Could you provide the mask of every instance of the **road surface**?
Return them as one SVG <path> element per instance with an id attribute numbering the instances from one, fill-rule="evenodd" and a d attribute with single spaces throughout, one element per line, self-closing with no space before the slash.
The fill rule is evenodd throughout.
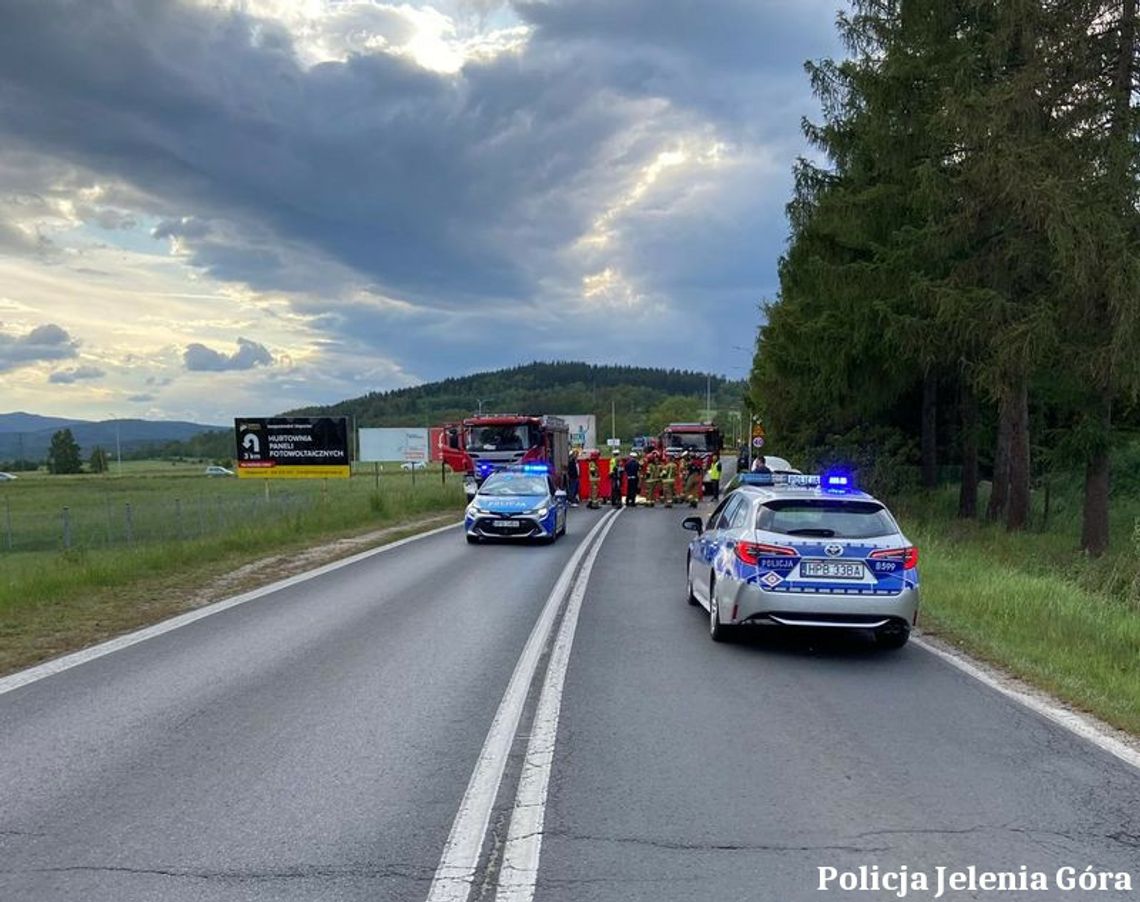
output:
<path id="1" fill-rule="evenodd" d="M 823 639 L 764 634 L 725 646 L 708 640 L 704 612 L 684 602 L 682 510 L 587 511 L 572 510 L 569 535 L 551 547 L 467 546 L 458 530 L 445 531 L 297 584 L 0 695 L 0 898 L 6 902 L 177 900 L 383 900 L 501 899 L 711 902 L 897 898 L 894 892 L 819 891 L 820 868 L 936 874 L 936 868 L 1055 874 L 1064 866 L 1140 876 L 1140 772 L 965 675 L 918 646 L 883 653 L 862 637 Z M 1130 899 L 1128 892 L 1063 893 L 1052 892 L 946 892 L 946 899 Z M 906 898 L 935 899 L 934 885 Z"/>

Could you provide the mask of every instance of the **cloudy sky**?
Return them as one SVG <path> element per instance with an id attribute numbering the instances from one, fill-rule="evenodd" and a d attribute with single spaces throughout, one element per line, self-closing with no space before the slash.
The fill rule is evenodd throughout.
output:
<path id="1" fill-rule="evenodd" d="M 671 366 L 743 377 L 762 299 L 773 295 L 794 158 L 806 152 L 799 119 L 818 113 L 801 66 L 805 59 L 838 54 L 834 23 L 837 0 L 0 0 L 0 409 L 94 418 L 133 416 L 217 422 L 540 359 Z"/>

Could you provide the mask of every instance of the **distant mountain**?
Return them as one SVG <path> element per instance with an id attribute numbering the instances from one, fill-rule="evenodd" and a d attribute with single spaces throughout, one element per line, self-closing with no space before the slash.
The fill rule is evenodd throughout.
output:
<path id="1" fill-rule="evenodd" d="M 0 459 L 14 459 L 18 457 L 37 460 L 46 456 L 53 433 L 62 428 L 69 428 L 81 448 L 81 452 L 85 458 L 95 446 L 100 446 L 113 455 L 117 446 L 123 453 L 176 441 L 184 441 L 207 431 L 233 428 L 229 426 L 214 426 L 182 421 L 152 421 L 133 419 L 94 421 L 40 416 L 21 412 L 0 414 Z"/>
<path id="2" fill-rule="evenodd" d="M 620 366 L 600 366 L 575 362 L 535 363 L 513 368 L 475 374 L 387 392 L 376 392 L 327 406 L 304 408 L 289 412 L 294 415 L 341 415 L 355 418 L 356 426 L 416 426 L 435 425 L 472 415 L 482 403 L 483 412 L 593 414 L 598 418 L 599 433 L 610 434 L 611 410 L 616 414 L 618 434 L 625 438 L 640 434 L 655 434 L 665 422 L 702 417 L 708 392 L 720 423 L 728 425 L 730 411 L 740 411 L 745 383 L 693 371 Z"/>

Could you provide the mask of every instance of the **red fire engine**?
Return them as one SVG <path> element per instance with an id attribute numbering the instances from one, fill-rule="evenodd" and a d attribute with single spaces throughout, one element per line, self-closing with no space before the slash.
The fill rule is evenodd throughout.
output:
<path id="1" fill-rule="evenodd" d="M 718 454 L 722 450 L 723 440 L 719 428 L 713 423 L 673 423 L 666 426 L 658 441 L 658 448 L 663 449 L 665 454 L 672 458 L 678 457 L 685 451 L 698 458 L 705 469 L 710 465 L 714 453 Z"/>
<path id="2" fill-rule="evenodd" d="M 473 497 L 478 486 L 494 471 L 510 465 L 529 463 L 546 463 L 551 466 L 556 485 L 566 487 L 569 456 L 569 425 L 559 417 L 496 414 L 470 417 L 459 423 L 445 424 L 440 435 L 440 457 L 453 471 L 466 473 L 465 486 L 469 497 Z"/>

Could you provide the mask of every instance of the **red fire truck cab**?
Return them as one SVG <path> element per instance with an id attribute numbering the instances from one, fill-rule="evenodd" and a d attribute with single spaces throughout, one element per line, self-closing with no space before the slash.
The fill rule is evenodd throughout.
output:
<path id="1" fill-rule="evenodd" d="M 658 446 L 669 457 L 676 458 L 686 451 L 700 459 L 703 467 L 707 469 L 714 453 L 719 454 L 722 449 L 723 441 L 719 428 L 713 423 L 673 423 L 666 426 L 658 441 Z"/>
<path id="2" fill-rule="evenodd" d="M 556 486 L 566 488 L 569 454 L 569 426 L 559 417 L 495 414 L 467 418 L 460 423 L 445 424 L 440 437 L 440 456 L 453 471 L 465 473 L 465 488 L 469 498 L 473 497 L 479 485 L 495 470 L 512 465 L 530 463 L 546 463 L 551 467 Z"/>

